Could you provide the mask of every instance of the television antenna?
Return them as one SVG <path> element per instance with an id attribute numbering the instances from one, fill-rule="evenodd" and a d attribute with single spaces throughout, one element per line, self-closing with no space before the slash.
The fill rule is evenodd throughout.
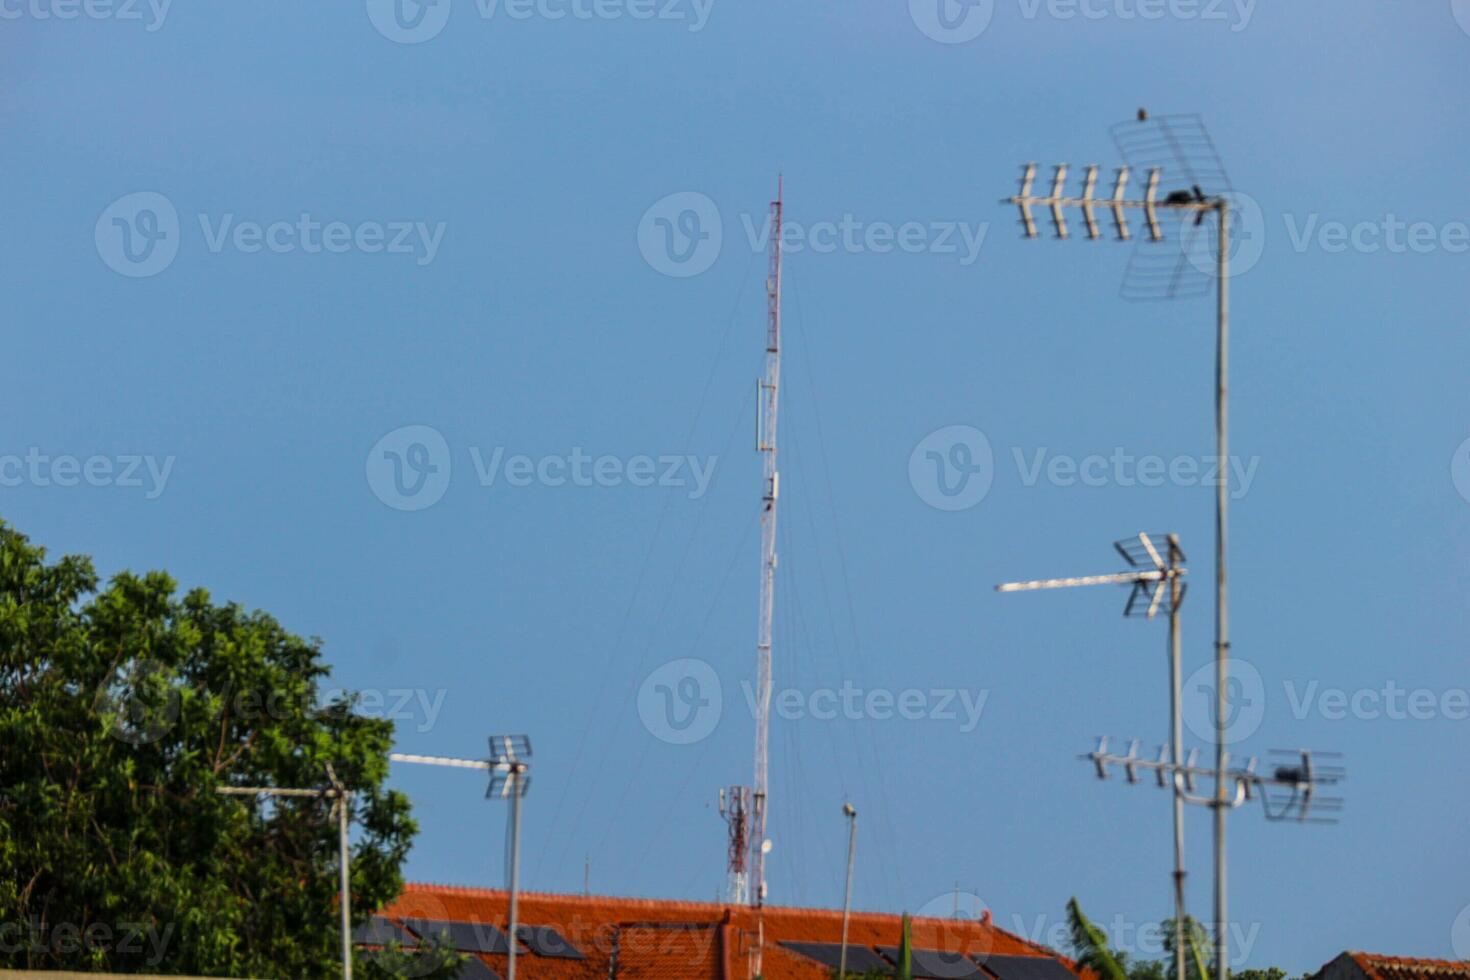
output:
<path id="1" fill-rule="evenodd" d="M 1067 164 L 1056 167 L 1049 193 L 1034 193 L 1037 164 L 1025 165 L 1019 193 L 1003 201 L 1018 208 L 1026 238 L 1038 237 L 1034 208 L 1047 210 L 1057 239 L 1069 238 L 1066 211 L 1079 210 L 1089 239 L 1100 239 L 1097 210 L 1108 211 L 1118 241 L 1131 240 L 1128 212 L 1141 211 L 1150 244 L 1165 241 L 1161 217 L 1179 218 L 1182 256 L 1188 261 L 1195 230 L 1213 216 L 1217 235 L 1214 263 L 1217 305 L 1215 401 L 1217 460 L 1222 472 L 1216 486 L 1215 573 L 1216 798 L 1213 805 L 1215 951 L 1217 980 L 1228 980 L 1228 894 L 1226 874 L 1226 814 L 1230 808 L 1226 788 L 1229 651 L 1227 570 L 1228 486 L 1224 476 L 1228 453 L 1228 360 L 1231 208 L 1222 164 L 1214 174 L 1202 174 L 1190 159 L 1201 154 L 1219 159 L 1198 117 L 1151 117 L 1141 112 L 1138 121 L 1114 127 L 1113 136 L 1126 160 L 1142 160 L 1147 176 L 1143 198 L 1129 198 L 1126 193 L 1133 166 L 1118 167 L 1111 195 L 1103 200 L 1096 197 L 1098 166 L 1086 167 L 1080 197 L 1066 194 Z M 1181 139 L 1180 119 L 1194 118 L 1203 137 L 1204 150 Z M 1166 161 L 1175 165 L 1169 179 L 1187 182 L 1160 198 Z M 1158 296 L 1166 299 L 1180 294 L 1177 277 L 1167 281 Z M 1222 180 L 1206 194 L 1202 183 L 1211 175 Z"/>
<path id="2" fill-rule="evenodd" d="M 1229 807 L 1235 809 L 1259 797 L 1268 821 L 1331 824 L 1338 822 L 1346 801 L 1340 796 L 1322 794 L 1321 789 L 1335 787 L 1346 780 L 1346 769 L 1336 761 L 1342 758 L 1340 753 L 1298 749 L 1294 750 L 1274 749 L 1268 771 L 1259 772 L 1259 757 L 1250 757 L 1244 767 L 1223 769 Z M 1183 764 L 1168 761 L 1162 750 L 1157 760 L 1139 756 L 1140 741 L 1131 739 L 1126 753 L 1108 753 L 1108 737 L 1101 737 L 1095 750 L 1080 757 L 1093 763 L 1100 779 L 1110 778 L 1109 767 L 1120 766 L 1129 784 L 1139 783 L 1139 771 L 1155 773 L 1158 787 L 1174 784 L 1177 797 L 1194 805 L 1215 806 L 1215 795 L 1193 796 L 1197 779 L 1216 779 L 1217 770 L 1196 765 L 1192 758 Z"/>
<path id="3" fill-rule="evenodd" d="M 1124 616 L 1154 619 L 1161 611 L 1169 616 L 1170 730 L 1174 765 L 1184 766 L 1181 709 L 1181 638 L 1180 609 L 1186 592 L 1184 556 L 1177 534 L 1152 535 L 1140 532 L 1136 537 L 1115 542 L 1114 547 L 1132 569 L 1126 572 L 1104 575 L 999 584 L 996 590 L 1003 593 L 1035 591 L 1112 584 L 1132 585 Z M 1176 789 L 1173 802 L 1175 961 L 1176 977 L 1185 979 L 1185 870 L 1184 863 L 1183 794 Z M 1166 759 L 1165 750 L 1161 749 L 1160 762 Z"/>
<path id="4" fill-rule="evenodd" d="M 489 757 L 484 760 L 391 753 L 390 761 L 402 763 L 487 771 L 491 777 L 485 798 L 502 797 L 510 800 L 510 812 L 507 832 L 508 864 L 508 957 L 507 980 L 515 980 L 517 947 L 521 801 L 530 786 L 529 759 L 532 753 L 529 737 L 525 735 L 494 735 L 489 738 Z"/>
<path id="5" fill-rule="evenodd" d="M 313 798 L 334 800 L 332 811 L 338 821 L 339 849 L 339 903 L 343 980 L 352 979 L 351 941 L 349 824 L 352 795 L 337 776 L 329 762 L 326 766 L 328 785 L 323 788 L 298 788 L 231 786 L 215 787 L 219 795 L 279 798 Z"/>

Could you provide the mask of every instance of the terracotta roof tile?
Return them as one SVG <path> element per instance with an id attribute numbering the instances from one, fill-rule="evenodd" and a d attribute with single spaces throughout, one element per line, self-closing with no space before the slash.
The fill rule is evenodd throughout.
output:
<path id="1" fill-rule="evenodd" d="M 1470 962 L 1389 956 L 1355 951 L 1349 954 L 1362 971 L 1372 980 L 1442 980 L 1449 978 L 1464 978 L 1470 980 Z"/>
<path id="2" fill-rule="evenodd" d="M 519 897 L 519 923 L 556 928 L 584 959 L 542 957 L 526 951 L 517 954 L 517 974 L 527 980 L 587 978 L 647 978 L 651 980 L 745 980 L 758 937 L 763 935 L 763 973 L 766 980 L 826 980 L 829 970 L 813 960 L 778 946 L 783 941 L 838 943 L 841 938 L 842 911 L 771 906 L 759 914 L 751 908 L 712 903 L 522 892 Z M 382 913 L 396 922 L 416 918 L 490 923 L 507 928 L 508 904 L 506 891 L 412 883 Z M 987 923 L 967 920 L 914 919 L 912 929 L 913 946 L 963 953 L 980 959 L 989 954 L 1058 958 L 1071 973 L 1077 973 L 1073 963 L 1048 949 Z M 901 926 L 897 915 L 853 911 L 849 928 L 849 944 L 869 947 L 898 945 Z M 481 959 L 504 977 L 507 956 L 482 954 Z M 1408 977 L 1386 976 L 1375 980 L 1414 980 Z"/>

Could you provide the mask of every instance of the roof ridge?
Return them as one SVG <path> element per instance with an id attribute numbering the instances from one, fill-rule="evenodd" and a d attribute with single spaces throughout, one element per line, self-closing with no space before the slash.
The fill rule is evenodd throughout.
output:
<path id="1" fill-rule="evenodd" d="M 1414 957 L 1375 953 L 1362 950 L 1350 950 L 1350 954 L 1355 957 L 1362 957 L 1371 961 L 1387 963 L 1440 966 L 1465 971 L 1470 971 L 1470 961 L 1447 960 L 1429 957 Z"/>

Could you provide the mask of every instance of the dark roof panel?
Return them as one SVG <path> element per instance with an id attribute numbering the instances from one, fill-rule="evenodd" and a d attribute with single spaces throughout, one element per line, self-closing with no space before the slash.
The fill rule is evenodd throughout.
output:
<path id="1" fill-rule="evenodd" d="M 356 945 L 386 946 L 393 942 L 398 942 L 408 946 L 416 945 L 414 938 L 388 919 L 380 916 L 375 916 L 356 928 L 353 933 L 353 940 Z"/>
<path id="2" fill-rule="evenodd" d="M 410 918 L 404 920 L 404 924 L 421 938 L 445 934 L 455 951 L 466 952 L 507 953 L 509 948 L 507 936 L 496 926 L 487 922 L 437 920 Z"/>
<path id="3" fill-rule="evenodd" d="M 517 925 L 516 935 L 534 954 L 546 957 L 581 960 L 585 958 L 584 954 L 573 945 L 552 926 Z"/>
<path id="4" fill-rule="evenodd" d="M 840 961 L 841 943 L 828 943 L 781 941 L 780 946 L 831 968 L 837 968 Z M 878 971 L 892 974 L 891 965 L 866 946 L 849 945 L 847 951 L 847 967 L 850 972 L 864 973 Z"/>
<path id="5" fill-rule="evenodd" d="M 913 975 L 917 980 L 988 980 L 987 975 L 979 969 L 973 959 L 961 953 L 930 949 L 916 948 L 912 950 L 911 960 Z M 899 948 L 895 946 L 879 946 L 878 951 L 896 966 L 898 962 Z"/>
<path id="6" fill-rule="evenodd" d="M 997 955 L 981 958 L 981 963 L 1001 980 L 1076 980 L 1076 976 L 1059 960 L 1048 957 Z"/>

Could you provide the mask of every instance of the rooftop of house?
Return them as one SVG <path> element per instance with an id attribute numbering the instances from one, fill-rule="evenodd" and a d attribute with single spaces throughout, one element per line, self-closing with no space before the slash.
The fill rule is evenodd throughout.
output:
<path id="1" fill-rule="evenodd" d="M 842 937 L 842 910 L 769 906 L 761 910 L 718 903 L 521 892 L 518 899 L 517 975 L 530 980 L 545 978 L 669 978 L 673 980 L 743 980 L 753 976 L 757 950 L 764 980 L 819 980 L 833 976 Z M 410 947 L 422 937 L 441 933 L 473 959 L 462 976 L 484 978 L 506 975 L 508 900 L 506 891 L 411 883 L 401 896 L 358 932 L 359 946 L 382 946 L 395 939 Z M 959 980 L 1077 980 L 1079 974 L 1071 960 L 994 925 L 987 916 L 981 920 L 916 918 L 911 923 L 914 977 Z M 892 973 L 902 930 L 900 915 L 853 911 L 848 928 L 848 971 Z"/>
<path id="2" fill-rule="evenodd" d="M 1348 950 L 1325 965 L 1315 976 L 1321 980 L 1470 980 L 1470 961 L 1452 961 L 1392 956 Z"/>

